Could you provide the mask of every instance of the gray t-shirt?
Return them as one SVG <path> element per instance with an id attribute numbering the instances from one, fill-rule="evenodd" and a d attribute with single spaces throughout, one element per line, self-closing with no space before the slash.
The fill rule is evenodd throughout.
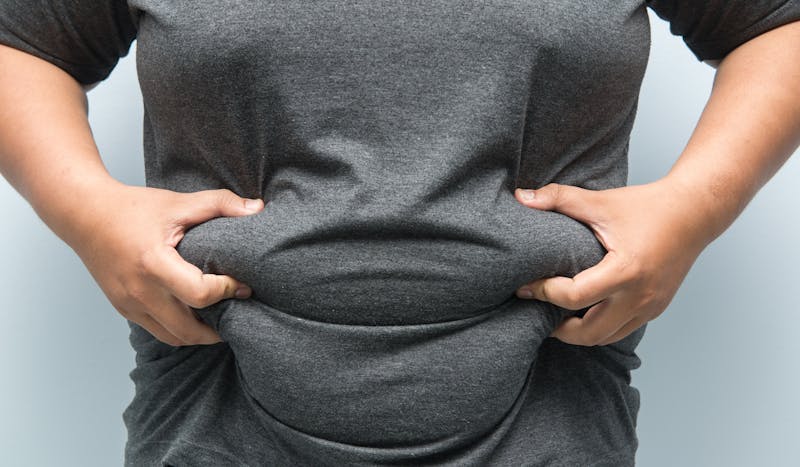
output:
<path id="1" fill-rule="evenodd" d="M 176 1 L 0 0 L 0 41 L 58 65 L 84 84 L 104 79 L 136 38 L 138 74 L 145 105 L 144 140 L 147 185 L 180 191 L 227 187 L 242 196 L 265 198 L 266 210 L 251 217 L 212 220 L 189 231 L 179 246 L 180 254 L 205 270 L 232 275 L 254 287 L 252 300 L 224 302 L 198 312 L 227 342 L 213 346 L 169 347 L 131 323 L 131 342 L 137 353 L 136 395 L 123 416 L 129 432 L 127 465 L 627 465 L 633 463 L 638 393 L 630 384 L 630 371 L 640 364 L 634 350 L 645 329 L 613 345 L 589 348 L 567 345 L 546 337 L 569 312 L 544 303 L 515 299 L 513 290 L 534 278 L 573 274 L 598 262 L 604 251 L 587 227 L 565 216 L 526 208 L 513 199 L 514 187 L 539 187 L 551 181 L 596 189 L 622 186 L 626 181 L 627 147 L 649 48 L 648 5 L 667 20 L 700 59 L 716 59 L 757 34 L 800 17 L 798 1 L 457 1 Z"/>

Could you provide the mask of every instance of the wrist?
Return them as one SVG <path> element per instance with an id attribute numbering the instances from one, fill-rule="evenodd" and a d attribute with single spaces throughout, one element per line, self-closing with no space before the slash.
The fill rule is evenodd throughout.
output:
<path id="1" fill-rule="evenodd" d="M 734 221 L 746 206 L 754 193 L 742 180 L 735 180 L 733 176 L 721 173 L 704 174 L 696 171 L 692 173 L 673 170 L 657 182 L 666 187 L 667 191 L 681 200 L 682 209 L 690 215 L 692 227 L 703 247 L 710 243 L 725 231 Z"/>
<path id="2" fill-rule="evenodd" d="M 74 175 L 66 173 L 56 186 L 50 186 L 42 188 L 29 198 L 30 203 L 43 222 L 60 238 L 75 250 L 88 234 L 97 230 L 103 220 L 108 216 L 110 208 L 126 186 L 112 177 L 107 172 L 103 171 L 94 174 Z"/>

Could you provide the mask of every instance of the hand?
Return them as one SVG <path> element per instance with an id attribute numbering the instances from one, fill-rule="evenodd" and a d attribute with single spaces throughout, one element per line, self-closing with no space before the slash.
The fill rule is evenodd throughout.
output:
<path id="1" fill-rule="evenodd" d="M 691 197 L 664 179 L 650 184 L 595 191 L 565 185 L 551 184 L 537 190 L 516 189 L 515 196 L 520 203 L 532 208 L 559 212 L 588 225 L 608 252 L 600 263 L 579 273 L 572 278 L 556 277 L 534 281 L 519 288 L 516 295 L 521 298 L 534 298 L 573 310 L 590 307 L 583 317 L 568 317 L 551 335 L 571 345 L 604 345 L 618 341 L 661 314 L 668 305 L 697 257 L 713 237 Z"/>
<path id="2" fill-rule="evenodd" d="M 247 286 L 228 276 L 205 274 L 198 268 L 182 259 L 175 248 L 189 227 L 219 216 L 239 216 L 253 214 L 264 207 L 262 200 L 246 200 L 227 190 L 215 190 L 192 193 L 179 193 L 166 190 L 114 184 L 101 190 L 81 208 L 80 213 L 73 218 L 74 230 L 70 244 L 77 253 L 112 304 L 124 317 L 140 325 L 161 341 L 173 346 L 217 343 L 221 339 L 212 328 L 199 320 L 189 307 L 202 308 L 226 298 L 248 298 L 252 292 Z"/>

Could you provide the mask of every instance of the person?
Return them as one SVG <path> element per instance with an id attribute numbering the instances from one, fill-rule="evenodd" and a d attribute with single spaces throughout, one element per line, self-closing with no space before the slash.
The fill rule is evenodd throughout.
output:
<path id="1" fill-rule="evenodd" d="M 687 1 L 427 3 L 321 2 L 198 4 L 191 2 L 2 0 L 0 12 L 0 169 L 46 222 L 79 255 L 115 308 L 131 322 L 131 343 L 137 352 L 136 395 L 124 415 L 129 434 L 125 462 L 130 465 L 631 465 L 635 460 L 638 393 L 629 383 L 646 322 L 661 314 L 699 253 L 734 220 L 747 202 L 797 147 L 800 136 L 800 4 L 795 1 L 711 1 L 700 6 Z M 670 173 L 652 184 L 625 187 L 627 145 L 649 46 L 646 6 L 666 18 L 701 60 L 719 60 L 713 93 L 692 137 Z M 94 146 L 86 118 L 85 87 L 105 79 L 135 38 L 144 104 L 146 187 L 125 186 L 107 176 Z"/>

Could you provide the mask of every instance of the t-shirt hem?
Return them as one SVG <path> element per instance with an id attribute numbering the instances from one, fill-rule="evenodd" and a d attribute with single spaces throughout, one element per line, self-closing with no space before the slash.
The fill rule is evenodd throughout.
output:
<path id="1" fill-rule="evenodd" d="M 125 466 L 131 467 L 144 465 L 178 467 L 182 466 L 203 467 L 237 467 L 254 465 L 245 462 L 232 454 L 184 440 L 176 440 L 168 442 L 150 442 L 137 444 L 135 449 L 130 447 L 126 448 Z M 559 459 L 545 464 L 534 464 L 538 467 L 572 467 L 578 465 L 590 467 L 626 467 L 635 465 L 635 454 L 636 446 L 613 451 L 599 457 L 586 455 Z M 487 464 L 488 467 L 507 467 L 512 464 Z"/>
<path id="2" fill-rule="evenodd" d="M 248 464 L 232 454 L 184 440 L 174 440 L 176 441 L 148 442 L 126 447 L 124 466 L 134 467 L 146 465 L 151 466 L 164 466 L 221 467 L 248 466 Z"/>
<path id="3" fill-rule="evenodd" d="M 636 445 L 632 445 L 599 455 L 586 454 L 561 458 L 554 462 L 543 464 L 535 464 L 536 467 L 572 467 L 576 466 L 597 467 L 633 467 L 635 464 L 635 459 Z"/>

